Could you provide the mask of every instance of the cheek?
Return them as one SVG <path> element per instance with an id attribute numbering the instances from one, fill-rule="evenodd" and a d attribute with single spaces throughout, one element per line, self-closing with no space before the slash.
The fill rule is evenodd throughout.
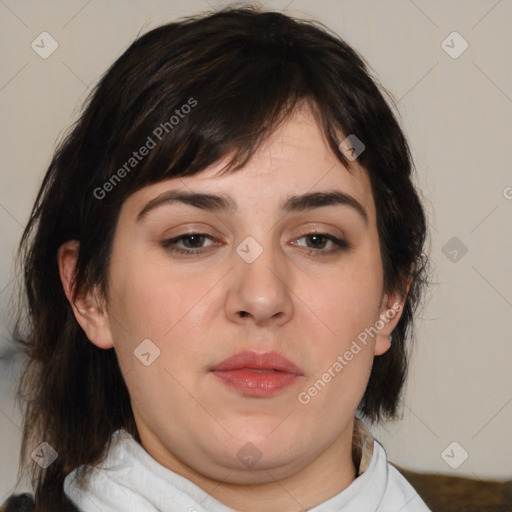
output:
<path id="1" fill-rule="evenodd" d="M 317 281 L 313 281 L 305 286 L 304 302 L 321 319 L 324 326 L 324 331 L 329 334 L 326 338 L 331 348 L 341 349 L 348 344 L 367 328 L 374 324 L 378 317 L 382 287 L 382 274 L 380 261 L 373 258 L 355 258 L 350 262 L 322 280 L 321 284 Z"/>
<path id="2" fill-rule="evenodd" d="M 216 276 L 204 271 L 192 272 L 192 265 L 189 271 L 183 267 L 172 266 L 162 255 L 154 256 L 147 251 L 139 254 L 132 252 L 129 257 L 117 261 L 117 265 L 111 267 L 112 301 L 109 310 L 111 314 L 116 350 L 130 355 L 138 344 L 148 337 L 161 349 L 180 348 L 180 353 L 184 353 L 183 346 L 187 346 L 187 351 L 191 349 L 190 341 L 204 335 L 205 326 L 210 325 L 212 318 L 210 303 L 213 289 L 218 280 Z"/>
<path id="3" fill-rule="evenodd" d="M 306 414 L 312 417 L 320 415 L 335 428 L 340 427 L 341 423 L 348 413 L 354 413 L 365 391 L 373 362 L 374 340 L 364 331 L 372 326 L 378 318 L 375 314 L 379 303 L 379 291 L 373 280 L 354 275 L 353 281 L 345 280 L 345 286 L 329 288 L 330 300 L 319 299 L 318 305 L 327 304 L 321 312 L 323 325 L 319 324 L 315 332 L 310 333 L 311 340 L 317 340 L 311 347 L 312 370 L 298 398 L 301 404 L 306 404 Z"/>
<path id="4" fill-rule="evenodd" d="M 115 351 L 135 408 L 148 420 L 155 421 L 159 414 L 166 417 L 170 403 L 180 403 L 183 410 L 189 408 L 190 396 L 183 390 L 195 387 L 197 376 L 188 370 L 204 357 L 201 343 L 208 325 L 207 310 L 209 291 L 218 280 L 201 273 L 186 276 L 160 260 L 129 258 L 112 270 L 113 295 L 115 299 L 110 310 L 114 337 Z M 148 338 L 154 345 L 146 343 L 144 353 L 150 353 L 148 366 L 135 356 L 142 353 L 139 347 Z M 194 409 L 192 418 L 198 413 Z"/>
<path id="5" fill-rule="evenodd" d="M 311 346 L 312 371 L 302 391 L 300 403 L 310 403 L 312 406 L 309 413 L 326 415 L 329 420 L 335 423 L 339 420 L 343 411 L 354 411 L 363 395 L 368 381 L 373 361 L 374 340 L 368 333 L 379 317 L 380 296 L 382 289 L 382 269 L 379 254 L 374 251 L 368 251 L 349 259 L 332 274 L 329 279 L 325 278 L 304 288 L 307 293 L 305 302 L 315 314 L 310 316 L 313 321 L 303 323 L 315 326 L 308 337 L 315 341 Z"/>

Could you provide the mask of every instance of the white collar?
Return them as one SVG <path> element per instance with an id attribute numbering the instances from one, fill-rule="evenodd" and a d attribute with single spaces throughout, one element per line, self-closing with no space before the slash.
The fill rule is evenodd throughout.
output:
<path id="1" fill-rule="evenodd" d="M 82 512 L 116 512 L 127 510 L 141 512 L 233 512 L 233 510 L 212 497 L 195 484 L 161 465 L 129 434 L 122 429 L 114 434 L 112 445 L 104 462 L 94 468 L 85 478 L 79 479 L 77 469 L 67 476 L 64 483 L 65 493 Z M 356 419 L 354 424 L 353 445 L 353 454 L 359 471 L 358 476 L 349 486 L 336 496 L 312 508 L 308 512 L 336 512 L 387 511 L 386 504 L 397 507 L 389 510 L 405 512 L 423 512 L 429 510 L 406 481 L 392 466 L 388 465 L 385 451 L 360 420 Z"/>

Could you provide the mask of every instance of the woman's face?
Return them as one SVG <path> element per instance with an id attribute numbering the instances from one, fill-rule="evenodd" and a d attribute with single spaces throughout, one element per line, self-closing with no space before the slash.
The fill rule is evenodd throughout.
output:
<path id="1" fill-rule="evenodd" d="M 109 270 L 109 296 L 104 327 L 88 337 L 103 348 L 114 346 L 128 388 L 141 440 L 147 451 L 163 465 L 188 476 L 197 473 L 213 479 L 239 483 L 265 482 L 295 474 L 318 460 L 348 462 L 354 414 L 367 385 L 374 355 L 384 353 L 389 347 L 387 336 L 367 337 L 367 343 L 356 342 L 391 306 L 391 299 L 383 295 L 383 274 L 372 191 L 366 172 L 354 161 L 352 174 L 331 154 L 309 110 L 296 111 L 241 170 L 217 177 L 225 159 L 194 176 L 163 181 L 137 191 L 124 202 L 116 229 Z M 207 194 L 209 198 L 173 199 L 171 194 Z M 387 335 L 398 320 L 398 315 L 381 330 Z"/>

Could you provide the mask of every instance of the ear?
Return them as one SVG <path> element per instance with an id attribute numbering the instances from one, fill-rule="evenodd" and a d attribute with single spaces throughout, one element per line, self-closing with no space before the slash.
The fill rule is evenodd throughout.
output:
<path id="1" fill-rule="evenodd" d="M 74 240 L 62 244 L 59 248 L 57 256 L 59 272 L 65 295 L 69 301 L 76 319 L 90 341 L 97 346 L 103 349 L 113 348 L 113 343 L 106 308 L 102 302 L 97 287 L 92 290 L 83 292 L 79 289 L 75 296 L 75 280 L 76 264 L 79 252 L 80 246 L 78 241 Z"/>
<path id="2" fill-rule="evenodd" d="M 374 355 L 382 355 L 390 349 L 391 345 L 391 340 L 390 335 L 398 323 L 402 314 L 405 301 L 413 279 L 409 279 L 407 283 L 406 290 L 402 297 L 397 291 L 390 294 L 384 294 L 381 305 L 379 320 L 375 323 L 379 331 L 376 337 L 376 341 L 374 351 Z"/>

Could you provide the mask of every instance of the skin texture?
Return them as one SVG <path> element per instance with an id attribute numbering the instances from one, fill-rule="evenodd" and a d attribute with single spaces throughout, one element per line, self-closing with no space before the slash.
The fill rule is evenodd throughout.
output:
<path id="1" fill-rule="evenodd" d="M 374 357 L 390 349 L 389 335 L 399 320 L 398 312 L 307 405 L 296 398 L 323 375 L 364 329 L 374 325 L 384 313 L 405 298 L 385 293 L 373 197 L 367 173 L 354 160 L 351 174 L 332 154 L 309 110 L 296 110 L 259 150 L 242 170 L 218 176 L 225 159 L 194 176 L 163 181 L 140 189 L 124 202 L 115 234 L 109 272 L 109 296 L 105 305 L 93 289 L 78 295 L 73 305 L 75 315 L 91 342 L 105 349 L 114 347 L 130 393 L 136 422 L 144 448 L 162 465 L 188 478 L 231 508 L 248 511 L 269 510 L 297 511 L 317 505 L 344 490 L 356 478 L 351 453 L 351 441 L 355 412 L 365 390 Z M 297 383 L 270 397 L 247 397 L 228 387 L 208 370 L 214 365 L 243 349 L 258 352 L 277 351 L 301 368 L 303 373 Z M 138 222 L 136 216 L 150 200 L 169 190 L 229 194 L 237 203 L 239 212 L 208 211 L 178 203 L 156 207 Z M 278 208 L 289 196 L 331 189 L 341 190 L 358 200 L 368 213 L 368 226 L 354 208 L 342 204 L 285 214 Z M 58 258 L 64 290 L 71 299 L 71 279 L 79 243 L 70 241 L 61 247 Z M 161 242 L 192 232 L 206 233 L 213 239 L 183 239 L 173 245 L 189 251 L 202 247 L 202 254 L 188 256 L 170 251 Z M 133 355 L 139 343 L 148 338 L 160 349 L 160 356 L 147 367 Z M 248 235 L 264 249 L 254 262 L 248 263 L 235 251 Z M 262 456 L 254 466 L 246 468 L 237 455 L 246 444 L 251 442 Z M 326 239 L 310 239 L 315 232 L 347 240 L 351 248 L 328 254 L 336 246 Z"/>

